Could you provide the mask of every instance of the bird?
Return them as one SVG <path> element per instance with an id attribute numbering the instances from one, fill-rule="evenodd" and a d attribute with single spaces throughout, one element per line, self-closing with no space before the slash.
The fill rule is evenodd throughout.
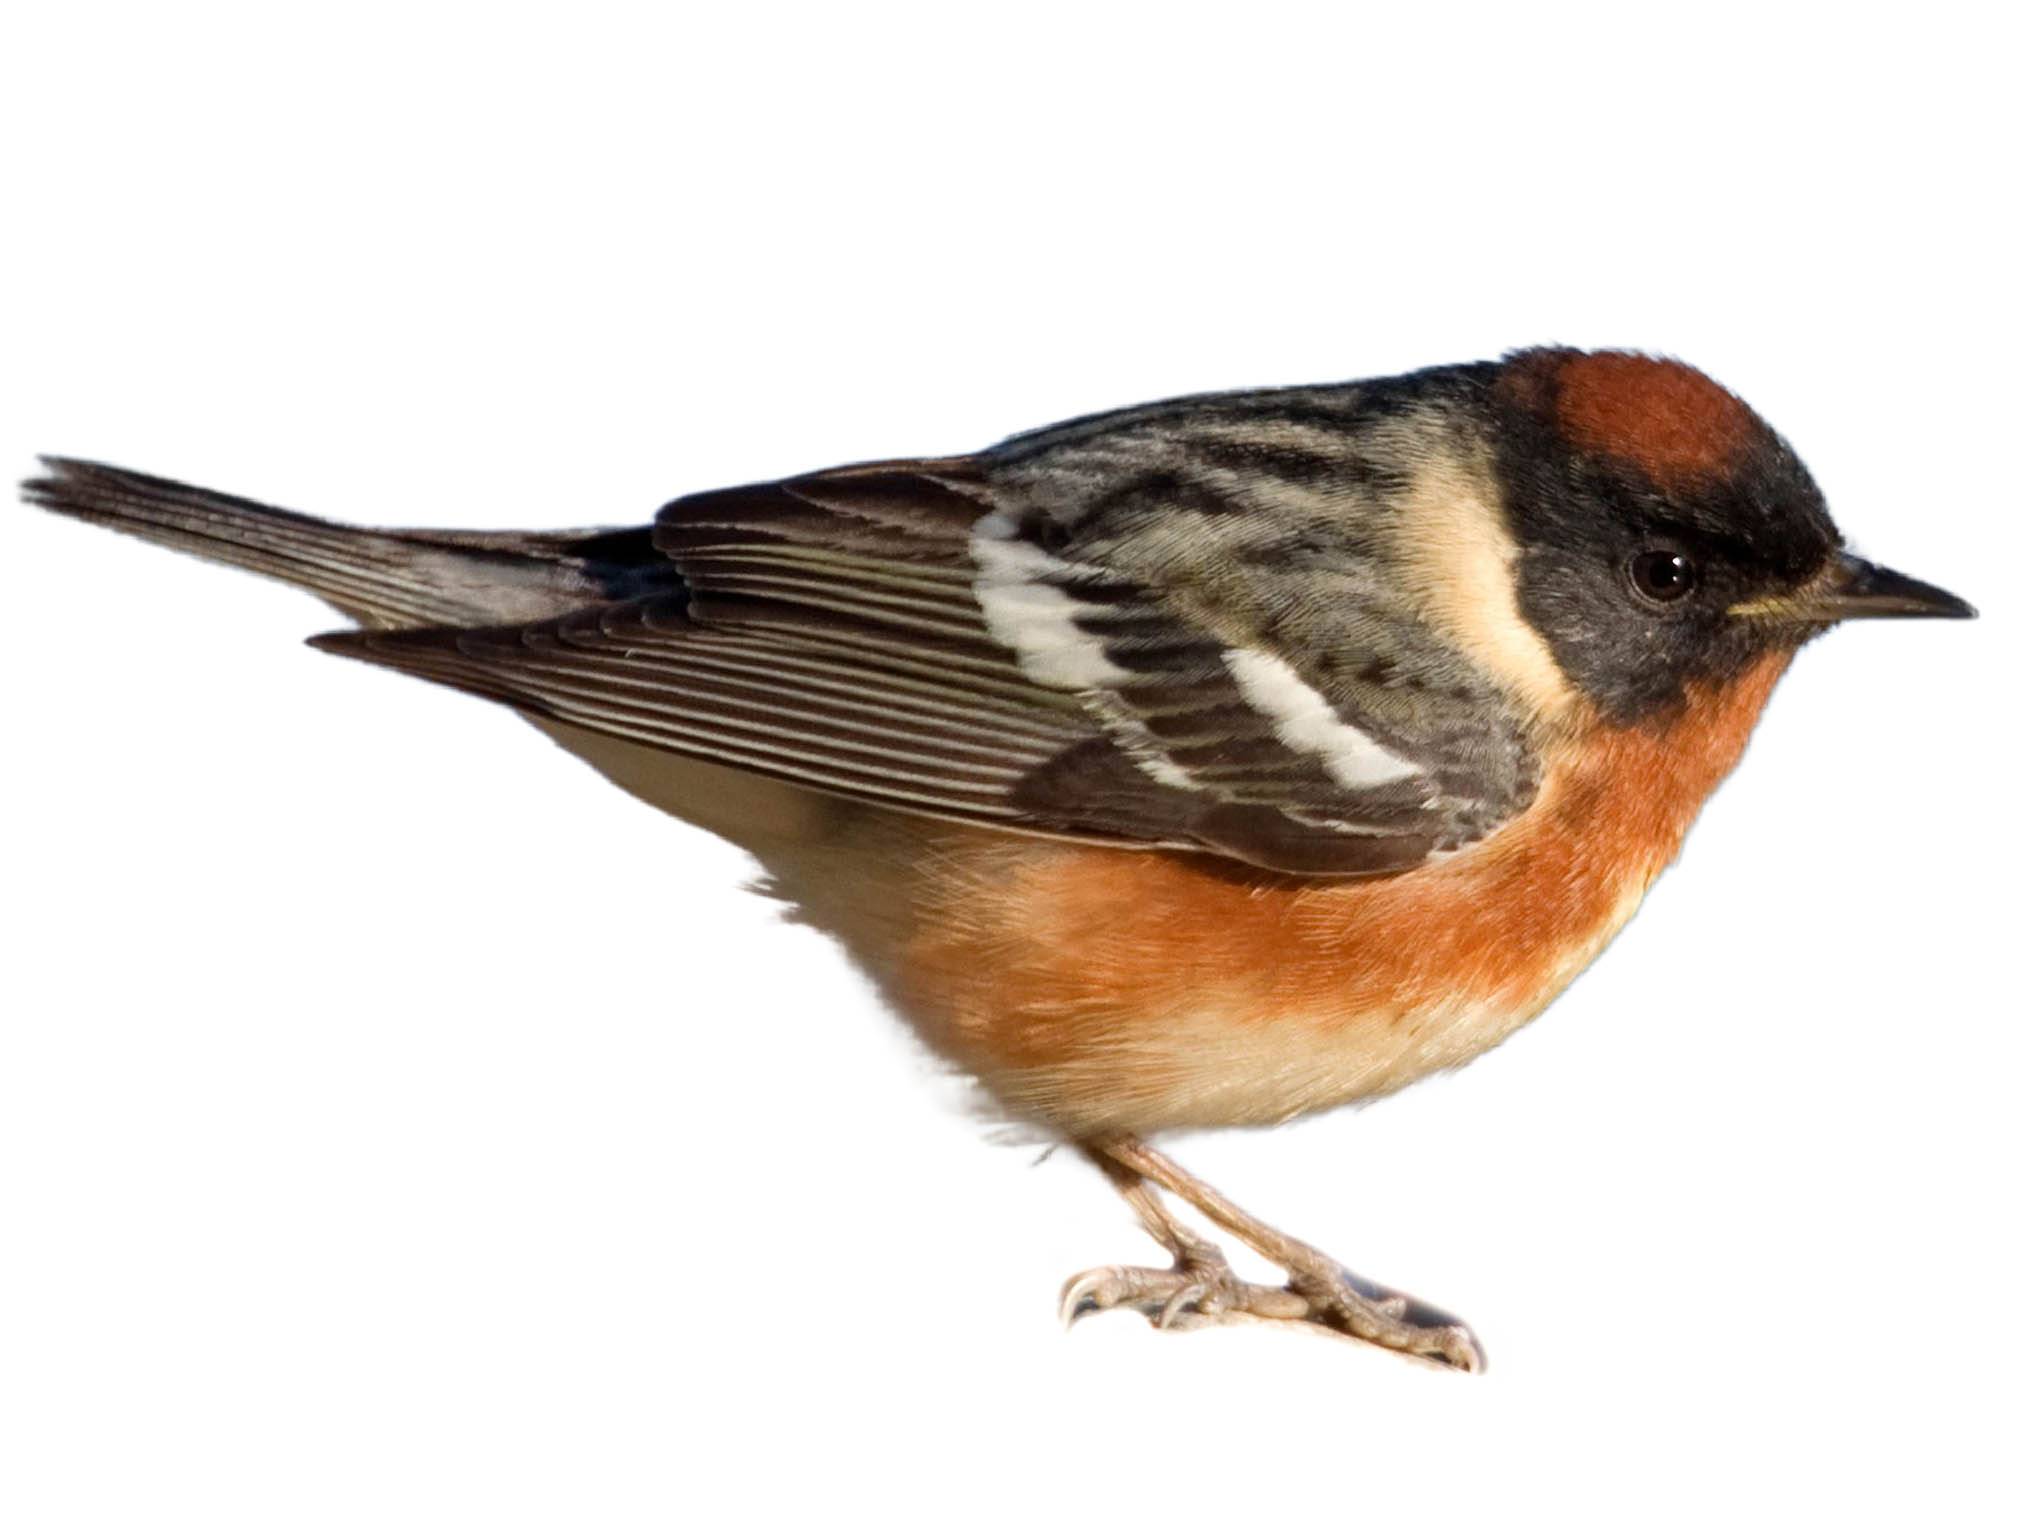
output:
<path id="1" fill-rule="evenodd" d="M 1809 470 L 1754 409 L 1701 370 L 1666 355 L 1552 346 L 1362 381 L 1208 393 L 1126 408 L 1022 433 L 976 453 L 858 464 L 678 497 L 641 526 L 486 532 L 352 527 L 100 463 L 53 457 L 22 488 L 31 504 L 284 581 L 315 594 L 354 624 L 309 644 L 504 704 L 638 798 L 743 847 L 796 919 L 830 935 L 932 1053 L 972 1080 L 999 1118 L 1087 1156 L 1169 1256 L 1168 1266 L 1097 1266 L 1065 1284 L 1064 1317 L 1131 1310 L 1164 1327 L 1283 1321 L 1442 1367 L 1482 1370 L 1484 1346 L 1459 1316 L 1365 1277 L 1245 1210 L 1149 1142 L 1185 1130 L 1269 1126 L 1377 1098 L 1476 1057 L 1537 1016 L 1617 935 L 1742 752 L 1769 697 L 1802 644 L 1850 618 L 1970 618 L 1962 598 L 1849 553 Z M 1172 1196 L 1283 1271 L 1280 1284 L 1245 1281 Z"/>

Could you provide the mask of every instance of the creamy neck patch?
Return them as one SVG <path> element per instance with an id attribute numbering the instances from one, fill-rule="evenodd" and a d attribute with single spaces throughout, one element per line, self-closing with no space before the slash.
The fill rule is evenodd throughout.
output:
<path id="1" fill-rule="evenodd" d="M 1407 516 L 1392 538 L 1398 568 L 1427 619 L 1476 665 L 1484 668 L 1536 719 L 1547 722 L 1566 717 L 1581 701 L 1541 634 L 1520 614 L 1516 590 L 1517 548 L 1502 516 L 1498 487 L 1483 455 L 1426 458 L 1415 471 L 1411 491 L 1402 508 Z"/>

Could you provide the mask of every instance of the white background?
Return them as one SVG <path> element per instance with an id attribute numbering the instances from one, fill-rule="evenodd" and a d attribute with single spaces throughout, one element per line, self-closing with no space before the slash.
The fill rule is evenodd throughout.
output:
<path id="1" fill-rule="evenodd" d="M 631 802 L 499 710 L 298 646 L 334 617 L 304 596 L 17 508 L 0 510 L 8 710 L 0 1079 L 0 1505 L 10 1510 L 886 1508 L 2009 1507 L 2012 1473 L 2012 729 L 2015 514 L 2010 53 L 1972 8 L 1923 5 L 1889 21 L 1708 6 L 1398 22 L 1399 7 L 828 7 L 455 8 L 66 4 L 7 22 L 0 458 L 67 450 L 362 521 L 450 526 L 635 523 L 671 494 L 867 457 L 965 449 L 1073 413 L 1199 388 L 1352 378 L 1551 340 L 1675 351 L 1737 387 L 1802 450 L 1858 546 L 1978 601 L 1978 624 L 1849 627 L 1803 655 L 1734 779 L 1636 925 L 1552 1013 L 1480 1064 L 1363 1112 L 1174 1148 L 1252 1209 L 1471 1319 L 1494 1358 L 1480 1381 L 1259 1328 L 1160 1338 L 1129 1317 L 1058 1329 L 1053 1290 L 1079 1267 L 1156 1255 L 1090 1171 L 993 1144 L 821 939 L 772 923 L 737 854 Z"/>

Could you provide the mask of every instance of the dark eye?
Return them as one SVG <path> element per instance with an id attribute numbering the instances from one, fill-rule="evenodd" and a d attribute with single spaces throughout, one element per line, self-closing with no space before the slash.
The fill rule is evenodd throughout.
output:
<path id="1" fill-rule="evenodd" d="M 1675 550 L 1663 548 L 1645 551 L 1634 557 L 1629 565 L 1629 576 L 1636 591 L 1648 600 L 1661 604 L 1676 603 L 1693 592 L 1699 582 L 1696 566 L 1689 557 Z"/>

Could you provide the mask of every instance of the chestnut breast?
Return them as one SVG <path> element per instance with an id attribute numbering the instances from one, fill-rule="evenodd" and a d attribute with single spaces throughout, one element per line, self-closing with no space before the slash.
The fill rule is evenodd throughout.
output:
<path id="1" fill-rule="evenodd" d="M 886 989 L 934 1047 L 977 1075 L 1011 1110 L 1073 1133 L 1276 1122 L 1317 1109 L 1381 1094 L 1482 1052 L 1540 1011 L 1612 939 L 1676 849 L 1702 802 L 1734 764 L 1788 658 L 1774 654 L 1720 688 L 1695 687 L 1678 713 L 1631 728 L 1592 724 L 1554 746 L 1532 808 L 1471 849 L 1397 876 L 1335 881 L 1287 880 L 1178 854 L 1083 847 L 947 828 L 934 837 L 922 865 L 926 879 L 909 937 L 882 974 Z"/>

